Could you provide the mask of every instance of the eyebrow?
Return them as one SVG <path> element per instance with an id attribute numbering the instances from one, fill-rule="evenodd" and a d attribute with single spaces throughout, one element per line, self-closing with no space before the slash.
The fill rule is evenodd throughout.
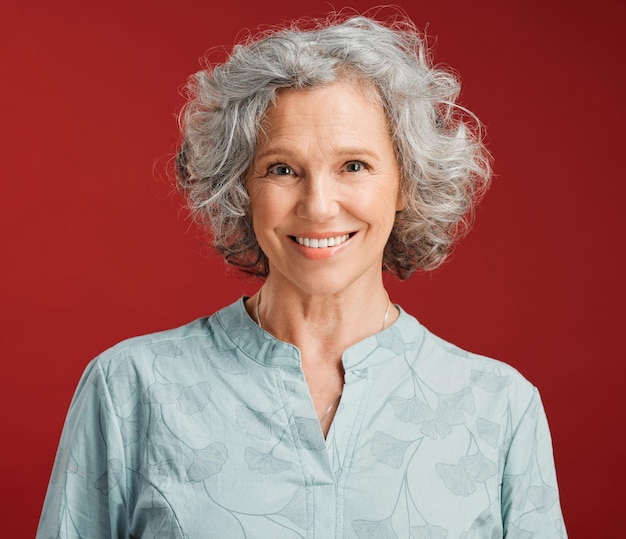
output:
<path id="1" fill-rule="evenodd" d="M 380 154 L 375 151 L 357 146 L 345 146 L 332 151 L 332 155 L 339 158 L 353 158 L 366 157 L 373 160 L 380 160 Z M 276 146 L 262 150 L 254 155 L 254 161 L 275 158 L 293 158 L 296 153 L 290 146 Z"/>

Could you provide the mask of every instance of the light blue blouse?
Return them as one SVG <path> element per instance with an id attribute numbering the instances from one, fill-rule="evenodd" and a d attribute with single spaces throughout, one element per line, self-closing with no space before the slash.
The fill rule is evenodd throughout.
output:
<path id="1" fill-rule="evenodd" d="M 88 366 L 70 406 L 38 530 L 37 538 L 218 538 L 222 539 L 353 538 L 469 539 L 506 537 L 518 539 L 566 537 L 559 502 L 549 430 L 537 390 L 509 365 L 460 350 L 430 333 L 405 311 L 391 327 L 354 345 L 344 352 L 345 388 L 326 441 L 322 434 L 300 365 L 298 349 L 276 339 L 253 323 L 241 300 L 213 315 L 173 330 L 127 340 L 104 353 Z"/>

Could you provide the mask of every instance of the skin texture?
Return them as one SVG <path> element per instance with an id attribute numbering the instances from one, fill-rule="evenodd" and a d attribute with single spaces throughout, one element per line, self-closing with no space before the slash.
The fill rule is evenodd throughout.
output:
<path id="1" fill-rule="evenodd" d="M 303 368 L 318 415 L 322 416 L 341 391 L 343 384 L 342 352 L 349 346 L 381 330 L 388 301 L 382 280 L 383 251 L 393 225 L 396 212 L 402 208 L 398 163 L 382 106 L 368 97 L 353 82 L 341 81 L 307 90 L 288 89 L 280 92 L 276 104 L 268 109 L 247 183 L 250 200 L 250 213 L 258 242 L 269 259 L 270 272 L 263 287 L 259 310 L 262 326 L 276 337 L 297 346 L 301 351 Z M 339 237 L 343 243 L 321 249 L 298 244 L 296 237 L 320 240 Z M 248 311 L 255 318 L 259 294 L 248 300 Z M 399 313 L 392 307 L 387 323 L 392 323 Z M 330 421 L 321 426 L 326 433 Z"/>

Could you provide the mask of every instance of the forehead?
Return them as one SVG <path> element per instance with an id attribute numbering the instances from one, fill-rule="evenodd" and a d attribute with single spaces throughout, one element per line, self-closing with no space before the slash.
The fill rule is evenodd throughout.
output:
<path id="1" fill-rule="evenodd" d="M 353 132 L 365 136 L 388 136 L 389 128 L 385 112 L 377 92 L 370 83 L 366 86 L 358 81 L 341 80 L 323 85 L 304 89 L 287 88 L 279 91 L 274 101 L 267 109 L 262 120 L 259 143 L 265 144 L 275 137 L 308 134 L 316 130 L 320 136 Z"/>

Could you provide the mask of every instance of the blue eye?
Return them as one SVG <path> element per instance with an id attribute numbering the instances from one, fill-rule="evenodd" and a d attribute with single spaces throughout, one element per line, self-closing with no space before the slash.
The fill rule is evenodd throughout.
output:
<path id="1" fill-rule="evenodd" d="M 345 166 L 346 170 L 349 172 L 359 172 L 365 169 L 366 168 L 364 163 L 359 161 L 351 161 L 353 162 L 348 162 Z"/>
<path id="2" fill-rule="evenodd" d="M 292 175 L 293 173 L 293 169 L 287 165 L 283 164 L 279 164 L 271 167 L 268 170 L 269 173 L 272 174 L 279 176 L 285 176 Z"/>

